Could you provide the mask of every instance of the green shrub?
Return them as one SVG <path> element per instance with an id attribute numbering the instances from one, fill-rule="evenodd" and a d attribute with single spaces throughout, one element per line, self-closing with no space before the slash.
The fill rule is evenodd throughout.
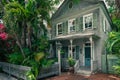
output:
<path id="1" fill-rule="evenodd" d="M 21 64 L 23 61 L 24 60 L 22 55 L 21 54 L 21 53 L 14 52 L 16 53 L 12 53 L 8 55 L 8 60 L 10 63 L 17 64 Z"/>
<path id="2" fill-rule="evenodd" d="M 118 64 L 117 66 L 113 66 L 114 70 L 114 73 L 118 75 L 119 77 L 120 75 L 120 66 Z"/>
<path id="3" fill-rule="evenodd" d="M 73 67 L 75 64 L 75 60 L 74 59 L 70 57 L 69 59 L 68 57 L 68 63 L 70 67 Z"/>

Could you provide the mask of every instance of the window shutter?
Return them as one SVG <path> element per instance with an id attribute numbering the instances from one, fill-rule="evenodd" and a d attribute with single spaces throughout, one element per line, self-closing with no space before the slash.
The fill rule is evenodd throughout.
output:
<path id="1" fill-rule="evenodd" d="M 67 35 L 68 31 L 68 21 L 66 21 L 65 24 L 65 32 Z"/>
<path id="2" fill-rule="evenodd" d="M 55 37 L 57 34 L 57 25 L 54 25 L 54 29 L 53 27 L 54 31 L 54 33 L 53 31 Z"/>
<path id="3" fill-rule="evenodd" d="M 97 20 L 98 16 L 97 13 L 93 13 L 93 29 L 97 28 L 98 21 Z"/>
<path id="4" fill-rule="evenodd" d="M 79 31 L 81 31 L 82 33 L 83 29 L 83 17 L 80 17 L 79 21 L 80 19 L 79 24 Z"/>
<path id="5" fill-rule="evenodd" d="M 76 32 L 79 32 L 80 28 L 79 30 L 79 18 L 76 18 L 76 23 L 75 28 Z"/>
<path id="6" fill-rule="evenodd" d="M 76 58 L 78 61 L 79 57 L 79 52 L 80 54 L 79 50 L 79 46 L 76 46 Z"/>

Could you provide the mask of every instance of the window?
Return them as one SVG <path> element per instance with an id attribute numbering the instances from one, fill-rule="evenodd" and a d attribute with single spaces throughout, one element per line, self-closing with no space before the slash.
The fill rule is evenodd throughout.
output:
<path id="1" fill-rule="evenodd" d="M 68 32 L 70 33 L 71 32 L 75 32 L 75 19 L 72 19 L 68 21 Z"/>
<path id="2" fill-rule="evenodd" d="M 58 23 L 57 26 L 57 35 L 61 35 L 62 33 L 62 23 Z"/>
<path id="3" fill-rule="evenodd" d="M 91 13 L 92 14 L 84 15 L 83 18 L 83 25 L 84 29 L 89 28 L 90 30 L 93 26 L 93 14 Z"/>

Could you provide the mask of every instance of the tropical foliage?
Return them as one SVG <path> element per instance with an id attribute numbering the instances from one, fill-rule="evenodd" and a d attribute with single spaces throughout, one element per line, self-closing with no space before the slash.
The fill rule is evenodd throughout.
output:
<path id="1" fill-rule="evenodd" d="M 109 37 L 107 41 L 106 40 L 107 44 L 107 49 L 108 53 L 116 54 L 118 57 L 118 62 L 116 66 L 114 66 L 114 70 L 116 70 L 114 72 L 119 75 L 120 73 L 120 0 L 105 0 L 107 1 L 109 6 L 110 6 L 109 11 L 110 14 L 113 22 L 113 26 L 112 27 L 113 31 L 109 33 Z"/>
<path id="2" fill-rule="evenodd" d="M 50 20 L 51 14 L 54 10 L 54 5 L 57 4 L 58 4 L 59 0 L 2 0 L 0 5 L 1 11 L 1 18 L 3 19 L 4 23 L 5 27 L 6 25 L 6 30 L 9 35 L 10 35 L 11 39 L 6 42 L 13 44 L 11 46 L 11 51 L 9 51 L 9 54 L 6 54 L 4 55 L 8 57 L 7 61 L 15 64 L 19 64 L 26 65 L 32 67 L 31 71 L 26 75 L 29 75 L 27 76 L 35 74 L 33 78 L 37 76 L 40 68 L 43 66 L 47 65 L 45 64 L 50 64 L 54 62 L 52 61 L 47 59 L 47 56 L 49 45 L 47 34 L 47 24 L 51 25 L 50 24 Z M 1 39 L 7 39 L 5 38 L 7 37 L 3 38 Z M 3 37 L 2 35 L 1 37 Z"/>

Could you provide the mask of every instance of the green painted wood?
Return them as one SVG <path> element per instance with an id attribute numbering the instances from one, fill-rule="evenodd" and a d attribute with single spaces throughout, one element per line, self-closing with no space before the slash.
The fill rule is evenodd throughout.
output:
<path id="1" fill-rule="evenodd" d="M 82 32 L 83 30 L 83 17 L 80 17 L 79 20 L 79 31 Z"/>
<path id="2" fill-rule="evenodd" d="M 67 34 L 68 32 L 68 21 L 64 21 L 66 22 L 63 22 L 63 34 Z"/>
<path id="3" fill-rule="evenodd" d="M 94 29 L 97 28 L 98 24 L 97 26 L 98 22 L 97 20 L 98 16 L 97 13 L 93 13 L 93 27 Z"/>
<path id="4" fill-rule="evenodd" d="M 79 52 L 80 48 L 79 46 L 76 46 L 76 59 L 78 60 L 79 59 L 79 55 L 80 51 Z"/>
<path id="5" fill-rule="evenodd" d="M 110 73 L 114 73 L 113 66 L 115 66 L 117 64 L 118 58 L 116 56 L 112 55 L 108 55 L 107 57 L 108 61 L 108 72 Z M 102 55 L 101 61 L 102 59 L 101 63 L 102 61 L 102 67 L 101 65 L 102 71 L 102 72 L 107 73 L 107 71 L 106 66 L 107 68 L 106 61 L 106 56 L 104 55 Z"/>

